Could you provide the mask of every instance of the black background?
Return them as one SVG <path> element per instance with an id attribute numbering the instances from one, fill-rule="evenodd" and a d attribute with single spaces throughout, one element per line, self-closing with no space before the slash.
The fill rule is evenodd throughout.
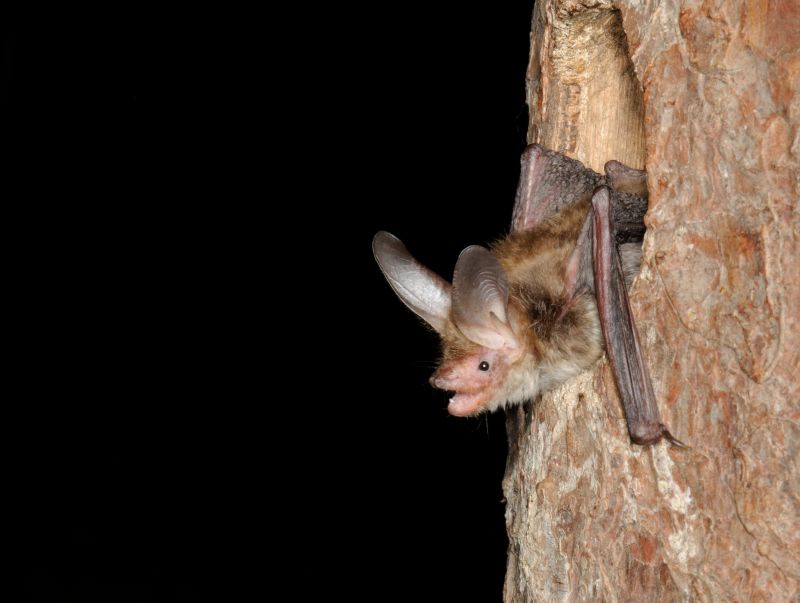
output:
<path id="1" fill-rule="evenodd" d="M 71 15 L 67 26 L 13 26 L 4 33 L 3 119 L 8 151 L 4 192 L 8 203 L 10 330 L 14 332 L 4 426 L 8 541 L 11 601 L 178 601 L 267 599 L 309 600 L 342 593 L 353 600 L 501 601 L 506 545 L 501 484 L 506 452 L 504 414 L 457 420 L 446 413 L 446 397 L 426 384 L 438 354 L 436 338 L 396 299 L 373 262 L 369 243 L 380 228 L 398 235 L 418 258 L 448 279 L 461 248 L 500 237 L 508 226 L 526 125 L 524 86 L 532 3 L 445 3 L 308 11 L 305 27 L 288 29 L 279 15 L 102 15 L 99 23 Z"/>

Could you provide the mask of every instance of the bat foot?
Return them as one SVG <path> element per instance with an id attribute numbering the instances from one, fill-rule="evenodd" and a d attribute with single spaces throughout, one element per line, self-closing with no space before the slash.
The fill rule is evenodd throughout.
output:
<path id="1" fill-rule="evenodd" d="M 641 445 L 650 445 L 655 444 L 664 439 L 674 446 L 684 449 L 690 448 L 672 435 L 664 424 L 658 424 L 657 428 L 648 430 L 646 433 L 630 433 L 631 440 L 635 443 Z"/>
<path id="2" fill-rule="evenodd" d="M 685 449 L 689 449 L 690 447 L 679 440 L 672 435 L 668 430 L 665 425 L 661 424 L 662 432 L 660 437 L 665 439 L 673 445 L 679 448 Z"/>

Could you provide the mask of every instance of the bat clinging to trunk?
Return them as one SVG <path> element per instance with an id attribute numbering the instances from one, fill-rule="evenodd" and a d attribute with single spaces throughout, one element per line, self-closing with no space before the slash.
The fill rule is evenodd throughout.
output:
<path id="1" fill-rule="evenodd" d="M 647 199 L 645 174 L 614 161 L 606 163 L 605 178 L 561 154 L 532 145 L 524 151 L 510 234 L 489 249 L 473 245 L 461 251 L 451 284 L 416 261 L 397 237 L 381 231 L 373 239 L 373 251 L 381 270 L 399 298 L 442 337 L 442 361 L 430 380 L 434 387 L 453 392 L 447 410 L 455 416 L 467 416 L 526 401 L 591 367 L 606 349 L 624 406 L 630 437 L 637 444 L 652 444 L 663 438 L 680 445 L 662 424 L 628 302 L 627 287 L 639 269 Z"/>

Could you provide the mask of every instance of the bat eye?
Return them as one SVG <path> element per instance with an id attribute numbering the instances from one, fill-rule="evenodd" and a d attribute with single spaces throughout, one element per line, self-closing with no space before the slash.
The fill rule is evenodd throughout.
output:
<path id="1" fill-rule="evenodd" d="M 482 361 L 479 365 L 479 370 L 484 371 L 488 371 L 490 367 L 489 363 L 486 361 Z"/>

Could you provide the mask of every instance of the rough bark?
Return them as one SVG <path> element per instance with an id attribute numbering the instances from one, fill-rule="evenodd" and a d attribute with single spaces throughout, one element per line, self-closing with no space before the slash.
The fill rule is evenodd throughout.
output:
<path id="1" fill-rule="evenodd" d="M 529 75 L 530 140 L 564 151 L 598 169 L 610 158 L 647 169 L 650 198 L 642 271 L 632 288 L 631 299 L 663 420 L 691 449 L 681 450 L 664 443 L 644 448 L 630 444 L 613 380 L 605 361 L 529 407 L 508 414 L 510 452 L 504 484 L 510 545 L 505 592 L 506 601 L 726 601 L 800 601 L 800 209 L 800 3 L 793 0 L 737 0 L 725 2 L 678 0 L 539 0 L 535 9 Z M 636 85 L 625 80 L 627 56 L 643 88 L 643 117 L 637 117 Z M 623 24 L 627 45 L 619 41 Z"/>

